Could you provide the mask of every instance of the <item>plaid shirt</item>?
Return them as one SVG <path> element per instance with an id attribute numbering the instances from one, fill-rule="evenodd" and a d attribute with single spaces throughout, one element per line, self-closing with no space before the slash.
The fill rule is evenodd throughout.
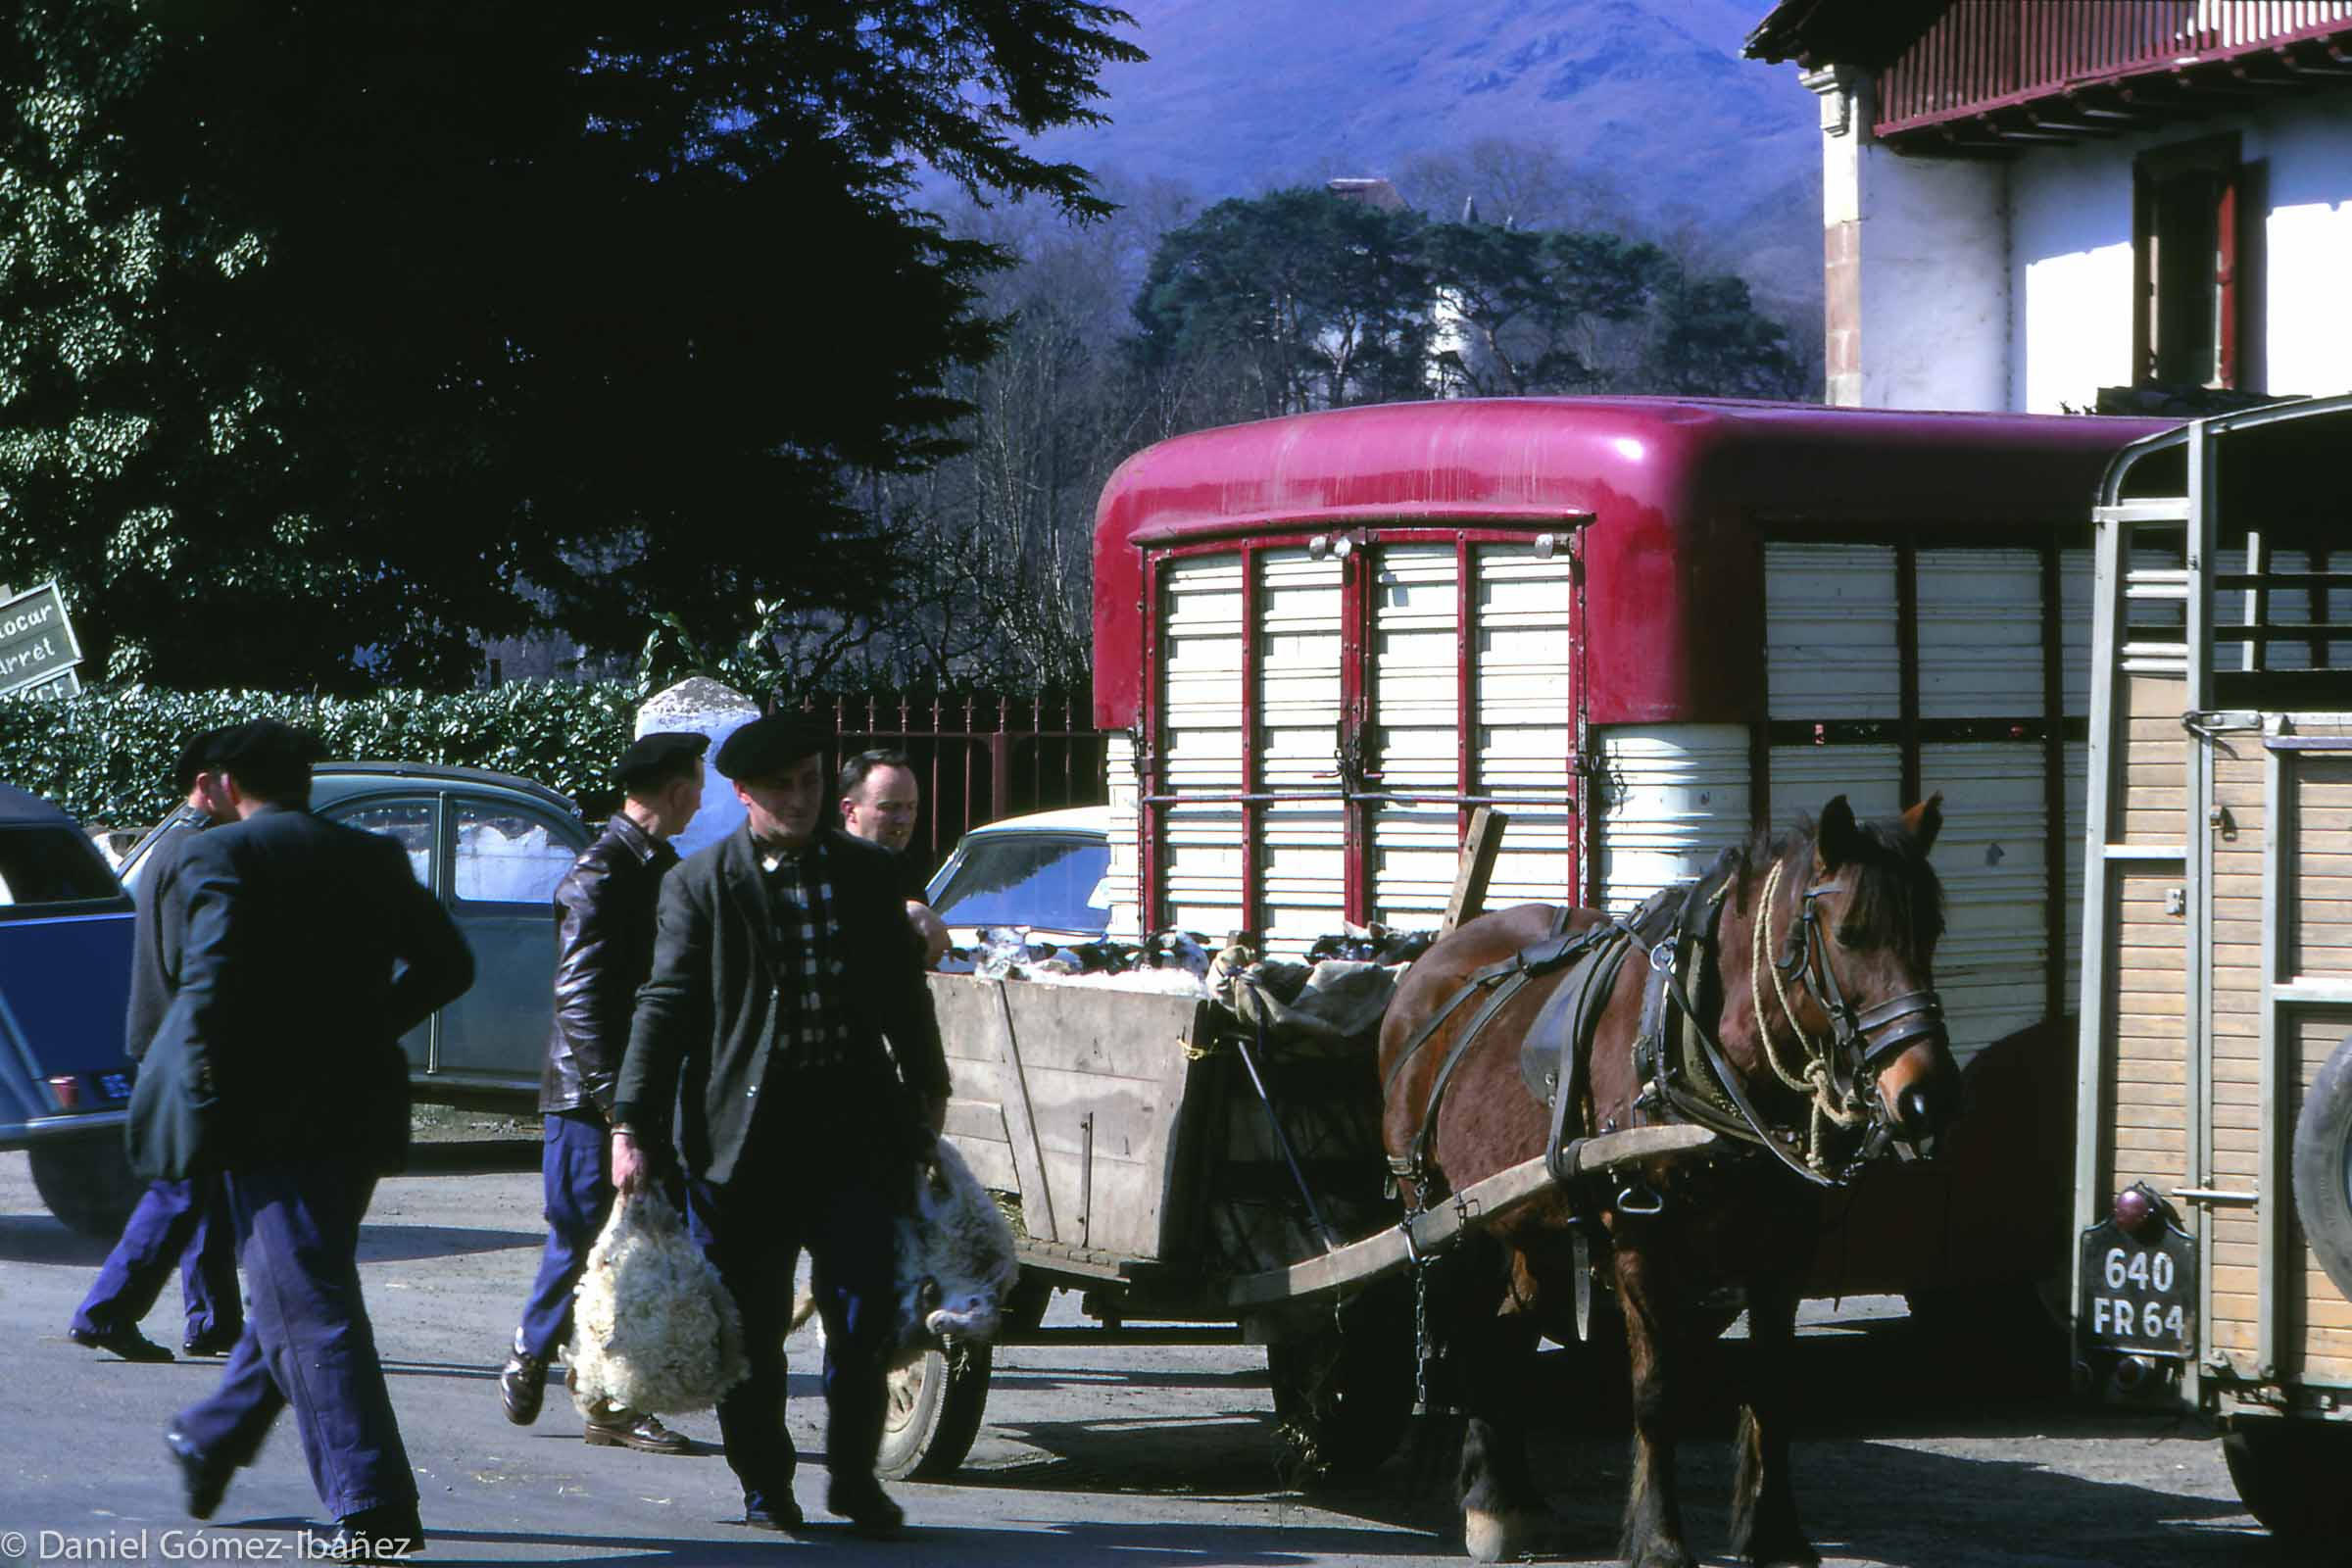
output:
<path id="1" fill-rule="evenodd" d="M 774 948 L 779 956 L 779 990 L 790 1012 L 788 1064 L 799 1067 L 830 1067 L 847 1060 L 851 1036 L 843 1010 L 834 996 L 842 966 L 832 951 L 829 913 L 833 899 L 822 842 L 805 855 L 762 851 Z"/>

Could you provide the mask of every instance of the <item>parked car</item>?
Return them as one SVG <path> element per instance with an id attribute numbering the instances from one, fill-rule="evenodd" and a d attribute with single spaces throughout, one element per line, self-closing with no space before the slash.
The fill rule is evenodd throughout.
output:
<path id="1" fill-rule="evenodd" d="M 534 1105 L 552 1014 L 553 889 L 593 834 L 570 799 L 521 777 L 439 764 L 335 761 L 316 765 L 312 808 L 326 818 L 395 838 L 405 847 L 418 881 L 436 893 L 464 932 L 477 963 L 470 991 L 403 1038 L 416 1100 L 528 1114 Z M 19 910 L 0 906 L 0 992 L 18 1016 L 34 1004 L 74 1020 L 53 1025 L 41 1074 L 74 1075 L 80 1105 L 68 1129 L 65 1108 L 46 1100 L 40 1128 L 26 1135 L 0 1121 L 0 1148 L 32 1143 L 36 1185 L 53 1212 L 77 1230 L 106 1235 L 118 1230 L 141 1189 L 129 1171 L 118 1130 L 134 1071 L 122 1047 L 130 949 L 130 901 L 159 839 L 196 814 L 180 808 L 124 856 L 119 884 L 97 852 L 63 813 L 9 791 L 6 795 L 46 811 L 87 858 L 78 882 L 46 885 L 104 892 L 104 899 L 58 905 L 56 924 L 78 919 L 76 957 L 53 960 L 16 928 L 27 923 Z M 0 873 L 15 881 L 5 848 L 0 837 Z M 18 829 L 0 812 L 0 834 Z M 68 858 L 61 847 L 44 865 Z M 0 1107 L 10 1086 L 0 1079 Z M 81 977 L 61 986 L 62 972 Z"/>
<path id="2" fill-rule="evenodd" d="M 37 1189 L 51 1209 L 78 1229 L 101 1229 L 127 1213 L 127 1173 L 95 1191 L 84 1170 L 93 1150 L 122 1165 L 121 1132 L 131 1086 L 122 1035 L 131 945 L 132 902 L 100 853 L 70 814 L 33 795 L 0 785 L 0 1150 L 26 1149 Z"/>
<path id="3" fill-rule="evenodd" d="M 1109 867 L 1108 808 L 1097 806 L 1048 811 L 1007 818 L 967 831 L 928 885 L 928 899 L 957 948 L 971 948 L 981 927 L 1020 927 L 1036 938 L 1071 943 L 1099 940 L 1106 933 L 1111 911 L 1103 887 Z"/>

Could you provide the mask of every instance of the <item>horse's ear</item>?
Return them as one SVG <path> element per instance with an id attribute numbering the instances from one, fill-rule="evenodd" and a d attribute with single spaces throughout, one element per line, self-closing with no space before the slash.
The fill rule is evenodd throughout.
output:
<path id="1" fill-rule="evenodd" d="M 1852 859 L 1858 828 L 1846 798 L 1841 795 L 1831 799 L 1824 808 L 1816 832 L 1815 853 L 1818 869 L 1824 873 L 1833 872 Z"/>
<path id="2" fill-rule="evenodd" d="M 1941 795 L 1937 791 L 1903 814 L 1902 822 L 1905 832 L 1914 840 L 1923 856 L 1931 851 L 1942 825 Z"/>

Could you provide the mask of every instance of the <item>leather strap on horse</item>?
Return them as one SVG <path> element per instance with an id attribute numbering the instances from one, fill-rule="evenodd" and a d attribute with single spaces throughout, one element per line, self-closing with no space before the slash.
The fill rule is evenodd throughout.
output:
<path id="1" fill-rule="evenodd" d="M 1702 976 L 1713 953 L 1725 882 L 1720 868 L 1690 888 L 1674 936 L 1652 949 L 1652 971 L 1645 995 L 1642 1025 L 1634 1047 L 1637 1067 L 1645 1084 L 1644 1101 L 1654 1092 L 1659 1105 L 1673 1115 L 1765 1149 L 1787 1167 L 1815 1186 L 1834 1187 L 1841 1183 L 1814 1169 L 1784 1148 L 1740 1086 L 1740 1078 L 1688 996 L 1679 972 L 1694 956 Z M 1681 1012 L 1681 1038 L 1686 1053 L 1695 1053 L 1721 1102 L 1686 1085 L 1684 1072 L 1669 1058 L 1667 1042 L 1674 1010 Z M 1693 920 L 1700 906 L 1707 910 L 1703 926 Z"/>
<path id="2" fill-rule="evenodd" d="M 1568 1142 L 1563 1136 L 1584 1093 L 1588 1041 L 1600 1013 L 1591 1003 L 1595 998 L 1604 1008 L 1627 956 L 1638 944 L 1634 932 L 1612 921 L 1599 928 L 1608 932 L 1606 948 L 1596 944 L 1586 969 L 1563 984 L 1580 988 L 1584 995 L 1568 1002 L 1569 1025 L 1560 1031 L 1560 1063 L 1555 1073 L 1548 1117 L 1545 1152 L 1546 1167 L 1552 1179 L 1564 1187 L 1572 1181 Z"/>
<path id="3" fill-rule="evenodd" d="M 1405 1066 L 1463 1004 L 1483 990 L 1493 992 L 1470 1023 L 1454 1040 L 1432 1082 L 1421 1122 L 1404 1159 L 1390 1159 L 1392 1172 L 1413 1183 L 1417 1198 L 1425 1203 L 1428 1157 L 1445 1093 L 1454 1072 L 1487 1022 L 1532 979 L 1577 957 L 1615 928 L 1607 922 L 1571 934 L 1565 928 L 1573 910 L 1555 909 L 1548 938 L 1475 971 L 1420 1028 L 1391 1067 L 1384 1089 L 1384 1099 L 1393 1092 Z"/>

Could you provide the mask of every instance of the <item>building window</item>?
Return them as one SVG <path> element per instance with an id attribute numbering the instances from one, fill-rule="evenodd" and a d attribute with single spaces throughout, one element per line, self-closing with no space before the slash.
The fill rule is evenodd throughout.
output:
<path id="1" fill-rule="evenodd" d="M 2240 172 L 2238 138 L 2233 134 L 2159 149 L 2141 156 L 2134 166 L 2134 242 L 2137 306 L 2134 315 L 2135 380 L 2171 386 L 2236 387 L 2239 375 L 2240 295 L 2237 276 Z"/>

